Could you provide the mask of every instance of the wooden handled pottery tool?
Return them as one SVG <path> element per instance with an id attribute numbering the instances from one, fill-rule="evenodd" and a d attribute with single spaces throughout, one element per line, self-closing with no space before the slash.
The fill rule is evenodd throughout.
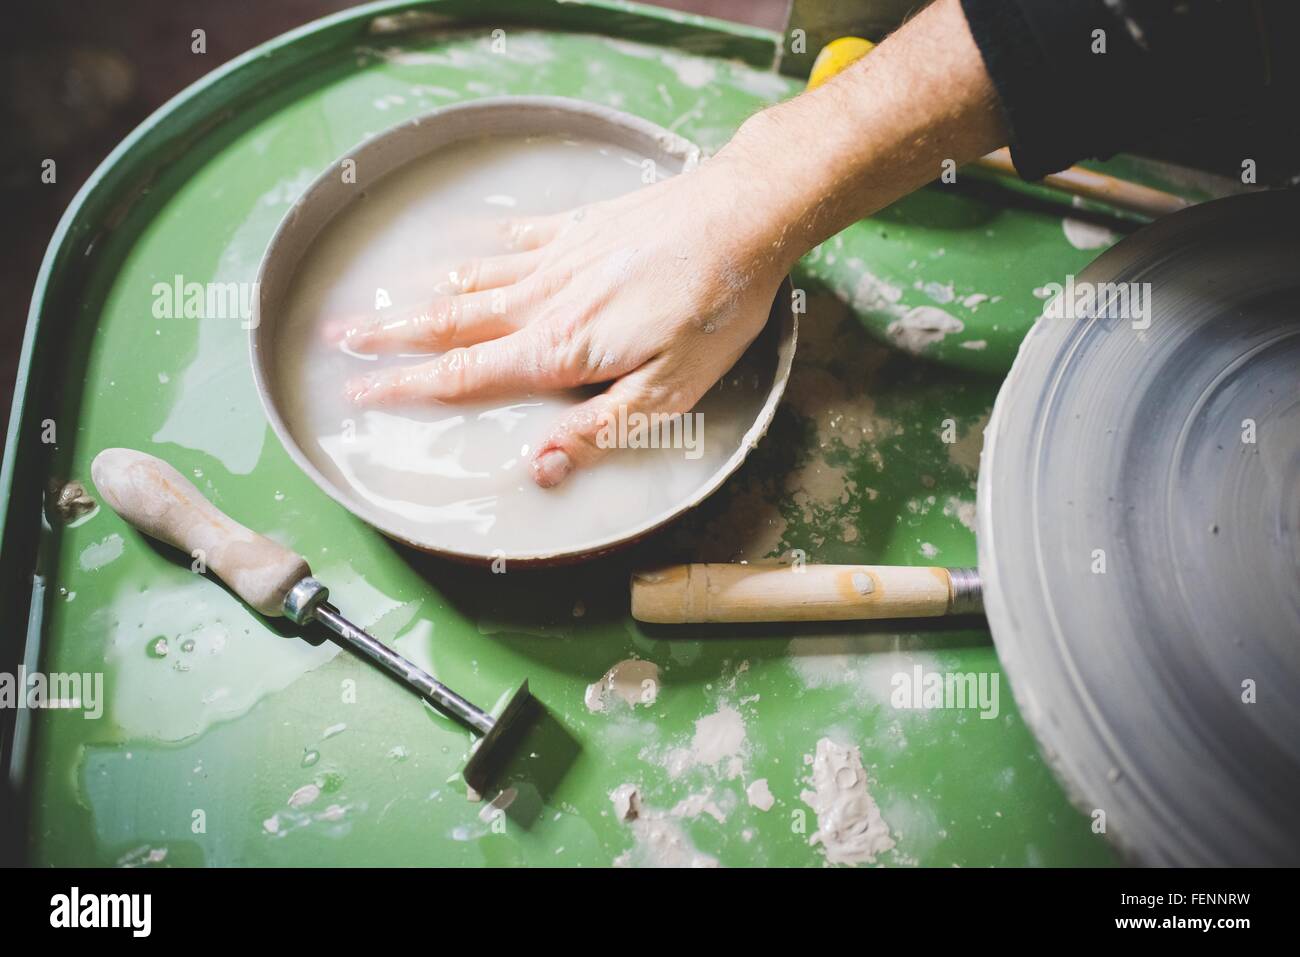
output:
<path id="1" fill-rule="evenodd" d="M 345 618 L 328 600 L 329 590 L 313 576 L 306 560 L 291 550 L 243 526 L 220 511 L 171 465 L 147 453 L 121 448 L 102 450 L 91 463 L 92 480 L 105 502 L 130 525 L 152 537 L 194 555 L 202 555 L 206 565 L 242 599 L 265 617 L 286 617 L 299 626 L 319 621 L 342 647 L 374 663 L 412 691 L 481 736 L 462 774 L 475 791 L 484 792 L 527 713 L 533 710 L 527 680 L 520 685 L 497 718 L 479 708 Z"/>
<path id="2" fill-rule="evenodd" d="M 696 563 L 635 572 L 631 580 L 631 608 L 634 619 L 650 623 L 712 623 L 859 620 L 974 614 L 983 612 L 981 582 L 975 568 L 960 568 L 858 565 L 819 565 Z"/>

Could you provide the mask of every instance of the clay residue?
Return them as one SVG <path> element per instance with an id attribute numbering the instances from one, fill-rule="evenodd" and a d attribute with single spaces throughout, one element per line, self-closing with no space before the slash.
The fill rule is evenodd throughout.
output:
<path id="1" fill-rule="evenodd" d="M 889 707 L 893 689 L 892 680 L 900 671 L 909 673 L 918 664 L 929 670 L 943 670 L 944 662 L 932 653 L 921 650 L 929 639 L 917 634 L 907 635 L 880 633 L 853 635 L 835 634 L 803 635 L 787 643 L 784 661 L 789 670 L 805 689 L 842 688 L 850 692 L 860 707 Z M 907 712 L 913 720 L 925 720 L 936 712 L 920 710 Z"/>
<path id="2" fill-rule="evenodd" d="M 808 843 L 814 846 L 820 845 L 828 863 L 851 865 L 874 863 L 877 856 L 894 848 L 895 843 L 876 803 L 868 791 L 868 779 L 857 747 L 844 747 L 825 737 L 817 742 L 815 754 L 806 759 L 812 766 L 808 781 L 812 789 L 801 792 L 801 798 L 817 815 L 818 827 Z"/>
<path id="3" fill-rule="evenodd" d="M 615 867 L 678 868 L 710 868 L 719 866 L 717 859 L 699 852 L 676 821 L 664 818 L 638 818 L 629 824 L 634 837 L 634 846 L 613 861 Z"/>
<path id="4" fill-rule="evenodd" d="M 704 58 L 673 53 L 665 53 L 659 58 L 662 63 L 672 69 L 681 83 L 686 86 L 695 89 L 707 86 L 715 80 L 716 68 L 713 61 Z"/>
<path id="5" fill-rule="evenodd" d="M 47 486 L 46 504 L 47 513 L 51 520 L 66 524 L 72 524 L 94 512 L 98 503 L 88 493 L 82 483 L 76 480 L 62 481 L 54 479 Z"/>
<path id="6" fill-rule="evenodd" d="M 320 787 L 315 784 L 309 784 L 301 787 L 294 791 L 290 796 L 287 801 L 288 806 L 295 808 L 301 808 L 309 805 L 319 798 L 321 791 Z"/>
<path id="7" fill-rule="evenodd" d="M 638 818 L 641 810 L 639 790 L 635 785 L 625 783 L 616 788 L 610 795 L 614 808 L 616 818 L 621 821 L 632 821 Z"/>
<path id="8" fill-rule="evenodd" d="M 604 712 L 620 702 L 630 707 L 653 704 L 657 697 L 660 680 L 660 672 L 657 663 L 633 658 L 621 661 L 610 668 L 600 680 L 587 686 L 584 698 L 588 710 L 594 713 Z"/>
<path id="9" fill-rule="evenodd" d="M 854 309 L 860 311 L 893 314 L 903 294 L 902 289 L 864 270 L 853 292 L 851 299 Z"/>
<path id="10" fill-rule="evenodd" d="M 1120 237 L 1116 232 L 1101 224 L 1072 217 L 1063 217 L 1062 228 L 1068 242 L 1076 249 L 1089 250 L 1107 248 L 1117 242 Z M 1072 199 L 1072 205 L 1078 208 L 1086 208 L 1086 201 L 1077 196 Z"/>
<path id="11" fill-rule="evenodd" d="M 809 323 L 786 393 L 787 402 L 813 430 L 812 454 L 784 478 L 783 491 L 797 509 L 800 522 L 816 530 L 809 541 L 819 547 L 828 535 L 848 544 L 858 539 L 859 487 L 848 471 L 849 464 L 831 460 L 856 453 L 882 471 L 886 465 L 878 446 L 886 439 L 903 433 L 901 425 L 878 411 L 874 394 L 877 373 L 889 358 L 891 350 L 867 340 L 856 322 L 833 322 Z M 887 304 L 901 291 L 869 280 L 859 286 L 858 297 Z M 843 310 L 842 304 L 815 306 L 830 319 Z M 852 356 L 852 369 L 837 375 L 835 367 Z"/>
<path id="12" fill-rule="evenodd" d="M 974 502 L 960 499 L 954 496 L 948 498 L 943 510 L 944 515 L 957 518 L 960 523 L 972 532 L 976 531 L 976 506 Z"/>
<path id="13" fill-rule="evenodd" d="M 78 558 L 79 566 L 83 571 L 95 571 L 118 559 L 124 552 L 125 542 L 119 534 L 112 533 L 99 542 L 95 542 L 83 549 Z"/>
<path id="14" fill-rule="evenodd" d="M 798 354 L 785 395 L 786 401 L 803 417 L 811 421 L 816 431 L 816 446 L 820 449 L 829 449 L 841 444 L 851 450 L 870 445 L 884 437 L 897 434 L 897 424 L 877 412 L 874 394 L 877 373 L 890 358 L 890 349 L 867 338 L 856 319 L 845 317 L 844 305 L 832 296 L 814 296 L 808 303 L 809 314 L 819 320 L 802 323 Z M 882 283 L 873 284 L 869 276 L 860 281 L 855 300 L 864 295 L 889 305 L 891 296 L 901 296 L 901 291 Z M 845 366 L 845 376 L 836 375 L 834 368 Z"/>
<path id="15" fill-rule="evenodd" d="M 368 32 L 373 35 L 390 35 L 436 29 L 448 21 L 447 17 L 427 11 L 408 10 L 392 14 L 387 14 L 374 17 L 368 24 Z"/>
<path id="16" fill-rule="evenodd" d="M 746 731 L 743 717 L 736 708 L 724 703 L 713 713 L 700 718 L 695 722 L 695 730 L 690 746 L 671 749 L 664 762 L 670 778 L 676 779 L 692 768 L 705 767 L 713 770 L 721 777 L 730 779 L 742 776 L 746 743 Z"/>
<path id="17" fill-rule="evenodd" d="M 709 788 L 700 793 L 690 795 L 678 802 L 670 812 L 671 816 L 678 818 L 693 818 L 698 817 L 702 814 L 707 814 L 719 823 L 726 823 L 726 813 L 713 798 L 713 789 Z"/>
<path id="18" fill-rule="evenodd" d="M 986 412 L 960 435 L 956 441 L 948 445 L 948 458 L 953 464 L 961 467 L 973 475 L 978 471 L 983 442 L 984 432 L 990 416 Z"/>
<path id="19" fill-rule="evenodd" d="M 830 509 L 839 506 L 852 506 L 857 497 L 856 483 L 850 478 L 845 468 L 830 464 L 819 458 L 814 458 L 786 476 L 785 488 L 800 512 L 804 522 L 810 524 L 815 522 L 817 510 Z"/>
<path id="20" fill-rule="evenodd" d="M 748 803 L 759 810 L 764 812 L 770 810 L 774 804 L 774 799 L 766 779 L 760 778 L 750 783 L 746 790 Z"/>
<path id="21" fill-rule="evenodd" d="M 956 296 L 953 282 L 945 284 L 933 281 L 922 284 L 922 291 L 928 298 L 941 305 L 953 302 Z"/>
<path id="22" fill-rule="evenodd" d="M 928 347 L 943 340 L 948 334 L 961 332 L 964 328 L 962 321 L 946 311 L 935 306 L 922 305 L 914 307 L 888 325 L 886 331 L 890 338 L 904 351 L 915 354 L 921 353 Z"/>
<path id="23" fill-rule="evenodd" d="M 633 846 L 613 860 L 614 866 L 621 867 L 677 868 L 718 867 L 716 859 L 697 850 L 674 816 L 675 812 L 665 812 L 642 806 L 638 788 L 632 784 L 622 784 L 610 794 L 616 818 L 626 824 L 633 837 Z"/>
<path id="24" fill-rule="evenodd" d="M 739 756 L 745 745 L 746 733 L 744 721 L 739 711 L 730 705 L 723 705 L 714 713 L 697 720 L 690 750 L 693 765 L 706 765 L 717 768 L 726 760 Z"/>
<path id="25" fill-rule="evenodd" d="M 1079 250 L 1090 250 L 1106 248 L 1118 241 L 1118 234 L 1104 226 L 1066 216 L 1062 221 L 1063 231 L 1070 245 Z"/>

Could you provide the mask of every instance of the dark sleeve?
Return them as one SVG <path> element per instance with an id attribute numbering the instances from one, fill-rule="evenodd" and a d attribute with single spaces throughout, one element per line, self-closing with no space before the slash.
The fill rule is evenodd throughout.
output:
<path id="1" fill-rule="evenodd" d="M 1088 157 L 1102 157 L 1129 150 L 1169 153 L 1166 144 L 1179 143 L 1225 164 L 1265 156 L 1272 165 L 1300 160 L 1295 98 L 1300 92 L 1294 47 L 1300 39 L 1300 3 L 1295 0 L 961 0 L 965 15 L 1001 102 L 1010 133 L 1013 159 L 1022 178 L 1036 179 Z"/>

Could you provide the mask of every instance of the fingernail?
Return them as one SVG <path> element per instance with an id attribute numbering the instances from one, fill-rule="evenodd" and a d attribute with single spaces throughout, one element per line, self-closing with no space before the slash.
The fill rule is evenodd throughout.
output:
<path id="1" fill-rule="evenodd" d="M 572 462 L 568 454 L 561 450 L 553 449 L 544 453 L 533 461 L 533 472 L 536 483 L 543 488 L 551 488 L 563 481 L 572 470 Z"/>

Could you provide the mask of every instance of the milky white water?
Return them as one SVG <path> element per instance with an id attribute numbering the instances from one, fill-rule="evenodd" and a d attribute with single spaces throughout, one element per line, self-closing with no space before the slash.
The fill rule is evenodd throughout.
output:
<path id="1" fill-rule="evenodd" d="M 580 548 L 629 532 L 661 518 L 702 486 L 735 451 L 759 412 L 772 378 L 744 359 L 697 407 L 702 427 L 694 448 L 617 449 L 594 468 L 574 473 L 558 488 L 544 490 L 533 484 L 528 461 L 563 412 L 585 396 L 574 393 L 452 405 L 431 403 L 369 410 L 355 406 L 344 396 L 343 385 L 351 377 L 388 365 L 427 361 L 428 355 L 368 356 L 349 354 L 321 333 L 329 321 L 421 306 L 433 296 L 433 286 L 467 258 L 504 253 L 497 225 L 503 217 L 557 212 L 633 190 L 642 184 L 642 158 L 620 147 L 548 137 L 495 137 L 454 144 L 394 172 L 370 188 L 325 228 L 305 257 L 290 294 L 274 348 L 277 398 L 287 425 L 305 454 L 362 515 L 403 537 L 445 549 L 482 555 L 548 552 Z"/>

